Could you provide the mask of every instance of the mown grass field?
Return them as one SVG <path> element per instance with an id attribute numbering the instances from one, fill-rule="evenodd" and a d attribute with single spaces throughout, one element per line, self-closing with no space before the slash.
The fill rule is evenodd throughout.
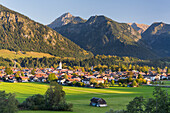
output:
<path id="1" fill-rule="evenodd" d="M 104 113 L 108 111 L 110 110 L 108 109 L 114 109 L 116 110 L 125 109 L 127 104 L 135 97 L 138 96 L 143 96 L 147 98 L 152 96 L 152 94 L 154 87 L 144 86 L 139 87 L 135 88 L 123 87 L 112 87 L 105 89 L 82 88 L 80 87 L 79 87 L 63 86 L 64 90 L 66 93 L 66 99 L 68 103 L 73 103 L 73 112 L 64 112 L 44 111 L 21 111 L 18 113 Z M 16 94 L 16 98 L 21 102 L 26 98 L 29 96 L 31 96 L 34 94 L 44 94 L 47 88 L 48 88 L 48 84 L 36 83 L 0 83 L 0 90 L 4 90 L 7 92 L 11 92 Z M 108 105 L 108 107 L 99 108 L 95 107 L 89 106 L 90 100 L 93 97 L 100 97 L 105 99 Z M 168 93 L 170 93 L 170 88 L 163 88 L 168 90 Z"/>
<path id="2" fill-rule="evenodd" d="M 21 58 L 30 57 L 39 57 L 37 58 L 46 57 L 55 57 L 47 53 L 32 52 L 26 52 L 26 54 L 24 54 L 21 52 L 20 51 L 16 53 L 15 51 L 11 51 L 3 49 L 1 49 L 0 52 L 0 57 L 14 59 L 20 58 L 23 57 Z"/>
<path id="3" fill-rule="evenodd" d="M 0 57 L 12 59 L 24 58 L 27 57 L 39 58 L 46 57 L 48 58 L 53 57 L 61 59 L 59 58 L 61 57 L 56 57 L 47 53 L 34 52 L 30 51 L 32 52 L 27 52 L 24 54 L 20 51 L 19 51 L 16 53 L 15 51 L 11 51 L 3 49 L 0 49 Z M 75 59 L 72 57 L 65 57 L 62 59 Z"/>

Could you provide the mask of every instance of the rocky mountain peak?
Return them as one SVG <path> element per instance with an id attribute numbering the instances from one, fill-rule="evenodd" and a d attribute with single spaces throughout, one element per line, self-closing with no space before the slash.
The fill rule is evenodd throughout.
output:
<path id="1" fill-rule="evenodd" d="M 145 29 L 148 29 L 149 25 L 144 24 L 132 23 L 127 23 L 132 26 L 132 28 L 136 30 L 140 33 L 142 33 L 147 30 Z"/>
<path id="2" fill-rule="evenodd" d="M 70 23 L 76 24 L 79 23 L 85 22 L 85 20 L 79 17 L 76 17 L 74 16 L 68 12 L 69 13 L 65 13 L 56 19 L 51 23 L 52 24 L 47 25 L 53 29 L 57 27 L 62 27 L 60 26 L 66 25 Z"/>
<path id="3" fill-rule="evenodd" d="M 143 34 L 143 36 L 147 37 L 144 35 L 161 35 L 159 34 L 170 32 L 170 24 L 168 24 L 161 22 L 154 22 Z"/>
<path id="4" fill-rule="evenodd" d="M 58 18 L 70 18 L 74 16 L 68 12 L 66 13 L 65 13 Z"/>

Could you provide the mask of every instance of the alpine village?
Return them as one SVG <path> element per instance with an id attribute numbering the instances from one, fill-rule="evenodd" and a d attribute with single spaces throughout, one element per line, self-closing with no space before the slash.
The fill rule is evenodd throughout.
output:
<path id="1" fill-rule="evenodd" d="M 33 20 L 23 14 L 10 9 L 0 3 L 0 113 L 170 113 L 170 29 L 170 25 L 163 22 L 154 22 L 150 25 L 134 23 L 123 23 L 115 21 L 110 18 L 103 15 L 97 15 L 84 19 L 78 16 L 74 16 L 68 12 L 63 14 L 47 25 L 44 25 Z"/>

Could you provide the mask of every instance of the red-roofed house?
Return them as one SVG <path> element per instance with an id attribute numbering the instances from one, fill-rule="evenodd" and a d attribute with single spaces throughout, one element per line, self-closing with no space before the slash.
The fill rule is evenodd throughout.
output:
<path id="1" fill-rule="evenodd" d="M 95 80 L 99 83 L 104 83 L 104 80 L 101 78 L 99 78 Z"/>

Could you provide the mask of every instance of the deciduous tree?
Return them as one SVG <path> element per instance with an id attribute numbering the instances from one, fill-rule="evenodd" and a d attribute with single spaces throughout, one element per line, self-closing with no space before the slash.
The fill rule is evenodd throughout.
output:
<path id="1" fill-rule="evenodd" d="M 51 73 L 50 75 L 49 73 L 48 80 L 49 81 L 51 81 L 49 82 L 56 80 L 57 78 L 55 74 L 56 73 Z"/>
<path id="2" fill-rule="evenodd" d="M 6 74 L 9 75 L 13 73 L 14 72 L 10 69 L 12 68 L 6 67 L 5 70 Z"/>
<path id="3" fill-rule="evenodd" d="M 18 111 L 17 104 L 18 106 L 18 102 L 15 97 L 15 94 L 9 93 L 8 94 L 4 91 L 0 91 L 0 113 L 16 113 Z"/>

